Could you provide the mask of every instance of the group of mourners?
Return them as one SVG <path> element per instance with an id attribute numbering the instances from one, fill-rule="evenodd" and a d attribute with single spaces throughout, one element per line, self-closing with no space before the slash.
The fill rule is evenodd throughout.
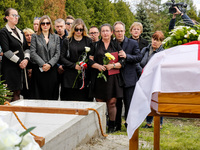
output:
<path id="1" fill-rule="evenodd" d="M 0 30 L 0 45 L 3 51 L 1 72 L 7 88 L 13 92 L 12 101 L 20 99 L 20 93 L 24 98 L 29 99 L 58 100 L 59 98 L 64 101 L 89 101 L 106 102 L 108 111 L 108 132 L 112 132 L 121 130 L 122 101 L 124 102 L 125 110 L 125 119 L 126 119 L 134 90 L 136 84 L 142 72 L 142 70 L 154 54 L 163 50 L 162 43 L 164 36 L 161 31 L 156 31 L 152 36 L 151 43 L 140 36 L 144 29 L 140 22 L 134 22 L 130 28 L 131 38 L 125 37 L 125 24 L 120 21 L 115 22 L 113 26 L 109 24 L 103 24 L 99 29 L 93 25 L 89 30 L 89 35 L 86 25 L 82 19 L 75 19 L 70 15 L 66 20 L 58 19 L 55 22 L 55 28 L 56 32 L 54 32 L 53 24 L 49 16 L 45 15 L 39 18 L 37 16 L 34 20 L 34 31 L 30 29 L 19 30 L 16 26 L 20 17 L 16 9 L 8 8 L 5 12 L 4 20 L 6 24 L 4 28 Z M 106 52 L 112 54 L 116 59 L 109 63 L 105 63 Z M 147 118 L 147 128 L 151 127 L 152 118 Z M 112 37 L 114 33 L 115 38 Z M 99 34 L 101 38 L 99 40 Z"/>

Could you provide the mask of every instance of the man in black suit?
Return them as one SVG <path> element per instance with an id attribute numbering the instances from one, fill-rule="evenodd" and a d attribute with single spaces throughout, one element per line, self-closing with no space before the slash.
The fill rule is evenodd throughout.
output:
<path id="1" fill-rule="evenodd" d="M 116 39 L 120 44 L 123 50 L 119 52 L 119 56 L 125 58 L 126 62 L 126 63 L 125 67 L 121 69 L 125 83 L 124 90 L 124 95 L 123 99 L 125 108 L 125 119 L 126 119 L 128 112 L 130 104 L 135 87 L 136 83 L 138 79 L 136 69 L 136 63 L 140 62 L 142 58 L 139 47 L 137 42 L 133 40 L 126 37 L 125 34 L 125 25 L 123 22 L 119 21 L 116 21 L 113 26 L 114 32 Z M 120 100 L 117 100 L 117 108 L 116 125 L 116 130 L 121 130 L 121 120 L 122 104 L 122 100 L 118 99 Z"/>

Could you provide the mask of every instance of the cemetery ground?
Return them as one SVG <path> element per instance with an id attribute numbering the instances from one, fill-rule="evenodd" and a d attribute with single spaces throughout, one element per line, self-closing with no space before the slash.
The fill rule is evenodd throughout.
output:
<path id="1" fill-rule="evenodd" d="M 163 150 L 200 150 L 200 119 L 182 118 L 174 118 L 164 117 L 163 127 L 160 132 L 160 149 Z M 128 150 L 129 148 L 129 140 L 127 134 L 126 129 L 123 124 L 121 132 L 116 132 L 112 134 L 109 134 L 107 138 L 102 137 L 93 139 L 91 141 L 76 148 L 76 150 Z M 153 128 L 147 129 L 141 128 L 147 122 L 143 122 L 139 130 L 139 150 L 153 150 Z M 125 122 L 123 119 L 123 123 Z"/>

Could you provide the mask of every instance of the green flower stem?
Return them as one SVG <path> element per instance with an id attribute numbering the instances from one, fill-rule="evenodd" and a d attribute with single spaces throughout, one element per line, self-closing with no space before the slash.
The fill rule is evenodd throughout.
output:
<path id="1" fill-rule="evenodd" d="M 74 88 L 74 87 L 79 76 L 81 72 L 82 71 L 78 71 L 78 73 L 73 84 L 72 88 Z"/>

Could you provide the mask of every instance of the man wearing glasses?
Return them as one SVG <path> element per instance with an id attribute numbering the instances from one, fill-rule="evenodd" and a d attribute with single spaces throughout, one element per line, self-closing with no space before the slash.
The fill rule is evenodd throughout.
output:
<path id="1" fill-rule="evenodd" d="M 136 69 L 136 63 L 140 62 L 142 58 L 142 54 L 140 52 L 139 46 L 137 42 L 133 40 L 126 37 L 125 34 L 125 25 L 123 22 L 119 21 L 118 21 L 113 24 L 114 33 L 115 37 L 118 42 L 122 48 L 124 50 L 119 51 L 119 57 L 121 57 L 125 58 L 126 62 L 126 65 L 121 69 L 124 79 L 125 85 L 123 88 L 123 95 L 124 95 L 123 99 L 125 107 L 125 121 L 126 119 L 131 101 L 132 97 L 135 87 L 136 83 L 138 79 Z M 117 106 L 116 125 L 116 130 L 121 130 L 121 120 L 122 104 L 122 100 L 118 99 L 117 102 L 116 106 Z M 126 126 L 128 125 L 126 124 L 125 124 Z"/>
<path id="2" fill-rule="evenodd" d="M 74 23 L 75 18 L 73 16 L 69 15 L 69 17 L 68 15 L 65 21 L 65 26 L 68 33 L 70 32 L 73 21 Z"/>
<path id="3" fill-rule="evenodd" d="M 92 40 L 92 42 L 96 42 L 99 41 L 99 34 L 100 36 L 98 28 L 96 26 L 92 26 L 89 30 L 89 34 Z"/>

